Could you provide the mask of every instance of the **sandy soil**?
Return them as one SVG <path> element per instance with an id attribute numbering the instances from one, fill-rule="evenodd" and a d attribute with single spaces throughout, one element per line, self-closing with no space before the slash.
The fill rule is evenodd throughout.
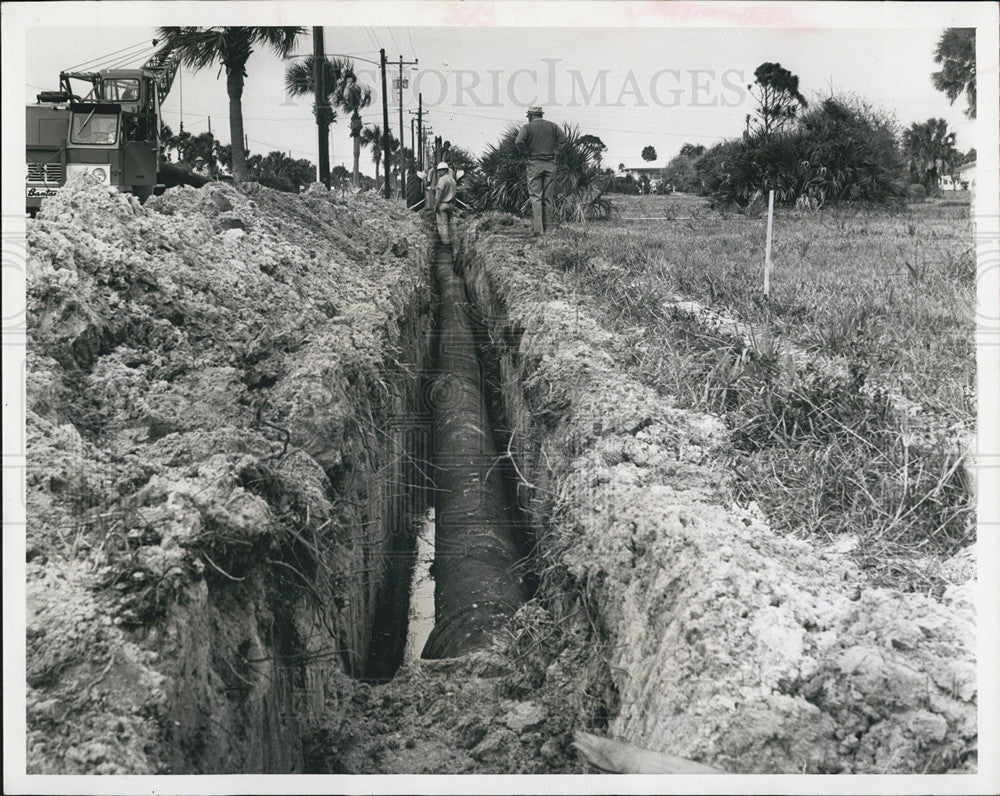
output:
<path id="1" fill-rule="evenodd" d="M 519 341 L 509 355 L 509 385 L 523 385 L 517 420 L 524 478 L 533 485 L 541 527 L 539 558 L 548 566 L 539 599 L 560 621 L 582 603 L 598 614 L 589 618 L 608 640 L 607 661 L 620 702 L 609 732 L 643 747 L 705 762 L 735 772 L 886 772 L 967 770 L 975 765 L 976 731 L 972 549 L 963 551 L 947 565 L 952 581 L 942 600 L 870 586 L 843 554 L 774 535 L 758 511 L 731 502 L 727 473 L 717 467 L 729 433 L 716 418 L 680 410 L 615 366 L 619 353 L 632 343 L 599 327 L 587 310 L 588 296 L 576 295 L 539 259 L 520 229 L 501 219 L 485 219 L 467 237 L 465 256 L 475 293 L 487 308 L 494 338 Z"/>
<path id="2" fill-rule="evenodd" d="M 381 464 L 376 440 L 361 420 L 388 417 L 405 402 L 406 367 L 396 358 L 414 338 L 427 300 L 426 240 L 416 218 L 369 198 L 345 204 L 319 193 L 296 197 L 213 186 L 173 191 L 145 205 L 83 183 L 59 193 L 29 230 L 28 725 L 29 771 L 69 773 L 294 771 L 344 773 L 581 773 L 590 770 L 571 745 L 579 728 L 733 772 L 935 772 L 976 770 L 976 691 L 973 559 L 968 551 L 947 564 L 951 585 L 941 600 L 871 587 L 843 553 L 776 536 L 756 509 L 735 505 L 721 461 L 730 431 L 716 418 L 682 410 L 615 364 L 635 341 L 601 328 L 589 303 L 543 263 L 520 221 L 488 216 L 464 230 L 460 258 L 497 366 L 521 484 L 518 493 L 535 536 L 539 589 L 490 649 L 450 661 L 410 661 L 388 685 L 371 686 L 350 677 L 378 592 L 378 545 L 354 535 L 379 525 L 366 485 Z"/>
<path id="3" fill-rule="evenodd" d="M 30 772 L 91 773 L 290 771 L 305 766 L 299 737 L 322 694 L 326 673 L 363 668 L 385 560 L 380 473 L 389 458 L 378 425 L 404 410 L 406 390 L 419 390 L 420 321 L 430 293 L 424 277 L 426 238 L 412 215 L 375 198 L 357 197 L 348 204 L 320 190 L 296 197 L 253 186 L 174 189 L 140 207 L 135 199 L 83 181 L 64 188 L 29 225 L 28 476 L 28 767 Z"/>

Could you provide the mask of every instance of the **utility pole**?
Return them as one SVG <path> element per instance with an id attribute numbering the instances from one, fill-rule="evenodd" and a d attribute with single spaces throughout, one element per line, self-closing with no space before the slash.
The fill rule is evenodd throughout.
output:
<path id="1" fill-rule="evenodd" d="M 386 57 L 384 47 L 380 51 L 381 80 L 382 92 L 383 128 L 383 159 L 385 166 L 385 199 L 391 199 L 389 179 L 390 168 L 388 104 L 386 80 Z"/>
<path id="2" fill-rule="evenodd" d="M 318 126 L 318 143 L 319 181 L 329 189 L 330 186 L 329 135 L 330 115 L 330 109 L 325 90 L 325 77 L 324 30 L 322 26 L 315 26 L 313 32 L 314 84 L 316 121 Z"/>
<path id="3" fill-rule="evenodd" d="M 432 131 L 429 126 L 424 126 L 424 139 L 423 143 L 425 175 L 426 177 L 425 186 L 426 206 L 433 208 L 436 188 L 435 168 L 434 170 L 435 163 L 429 162 L 431 152 L 429 146 L 429 138 Z"/>
<path id="4" fill-rule="evenodd" d="M 398 109 L 399 119 L 400 163 L 401 195 L 405 197 L 406 193 L 405 188 L 405 163 L 403 163 L 402 150 L 405 139 L 405 134 L 403 122 L 403 90 L 404 86 L 403 73 L 403 65 L 410 65 L 416 66 L 418 63 L 418 58 L 412 62 L 407 61 L 405 62 L 400 54 L 399 59 Z"/>
<path id="5" fill-rule="evenodd" d="M 405 187 L 405 165 L 403 155 L 403 149 L 405 138 L 403 122 L 403 68 L 404 62 L 400 54 L 399 62 L 398 103 L 399 131 L 400 153 L 399 165 L 400 179 L 400 190 L 401 196 L 405 199 L 406 194 Z"/>
<path id="6" fill-rule="evenodd" d="M 182 81 L 183 70 L 179 65 L 177 71 L 179 106 L 179 133 L 184 133 L 183 110 L 183 79 Z"/>
<path id="7" fill-rule="evenodd" d="M 424 151 L 423 144 L 424 140 L 423 131 L 422 104 L 422 92 L 418 94 L 418 104 L 417 131 L 418 141 L 420 146 L 419 161 L 421 169 L 425 168 L 424 159 Z"/>
<path id="8" fill-rule="evenodd" d="M 415 120 L 411 116 L 410 122 L 411 156 L 413 158 L 415 165 L 418 161 L 417 160 L 416 146 L 415 139 Z"/>

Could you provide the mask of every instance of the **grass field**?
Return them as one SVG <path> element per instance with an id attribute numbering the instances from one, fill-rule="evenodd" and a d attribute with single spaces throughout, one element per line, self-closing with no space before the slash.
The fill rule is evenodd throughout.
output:
<path id="1" fill-rule="evenodd" d="M 683 405 L 722 414 L 733 429 L 733 462 L 740 499 L 760 504 L 773 526 L 797 534 L 812 535 L 850 549 L 873 576 L 907 588 L 933 591 L 938 586 L 925 563 L 955 552 L 974 538 L 973 501 L 964 460 L 975 417 L 975 254 L 968 206 L 959 201 L 912 205 L 897 211 L 832 208 L 814 212 L 780 209 L 775 216 L 770 299 L 762 291 L 766 218 L 713 211 L 702 198 L 681 196 L 615 197 L 617 220 L 564 226 L 542 244 L 549 262 L 574 275 L 581 291 L 596 297 L 607 322 L 636 341 L 628 366 Z M 750 341 L 716 329 L 670 306 L 677 295 L 749 325 Z"/>

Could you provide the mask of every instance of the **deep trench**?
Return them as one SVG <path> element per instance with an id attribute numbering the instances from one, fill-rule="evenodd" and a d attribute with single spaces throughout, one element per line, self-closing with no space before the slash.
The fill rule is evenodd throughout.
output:
<path id="1" fill-rule="evenodd" d="M 385 524 L 387 570 L 375 613 L 364 679 L 373 684 L 389 682 L 404 661 L 410 624 L 414 577 L 417 570 L 417 537 L 425 529 L 428 510 L 433 509 L 434 555 L 430 571 L 434 584 L 434 627 L 419 656 L 427 659 L 453 657 L 484 647 L 498 628 L 505 624 L 536 586 L 531 563 L 531 531 L 518 500 L 517 471 L 507 451 L 510 434 L 501 384 L 498 351 L 489 338 L 483 319 L 454 266 L 451 248 L 437 244 L 431 259 L 431 281 L 434 287 L 432 332 L 418 400 L 409 409 L 408 421 L 394 429 L 396 449 L 388 480 Z"/>

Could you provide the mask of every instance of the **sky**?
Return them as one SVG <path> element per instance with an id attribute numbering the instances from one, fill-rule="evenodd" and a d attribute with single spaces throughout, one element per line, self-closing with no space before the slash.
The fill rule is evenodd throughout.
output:
<path id="1" fill-rule="evenodd" d="M 512 123 L 523 123 L 526 105 L 543 104 L 548 119 L 580 125 L 581 131 L 598 135 L 607 146 L 605 164 L 643 165 L 640 150 L 651 144 L 659 155 L 653 165 L 664 165 L 686 142 L 709 145 L 740 134 L 755 102 L 746 89 L 757 65 L 776 60 L 800 78 L 800 90 L 810 101 L 834 93 L 854 93 L 893 113 L 903 126 L 932 117 L 945 117 L 963 152 L 975 145 L 976 124 L 964 118 L 964 99 L 952 104 L 931 85 L 934 47 L 943 29 L 940 15 L 923 14 L 915 7 L 906 17 L 907 27 L 706 28 L 650 27 L 526 27 L 323 26 L 327 53 L 353 56 L 360 75 L 376 89 L 374 104 L 363 113 L 364 123 L 381 123 L 378 65 L 379 47 L 397 64 L 390 68 L 389 79 L 398 76 L 398 57 L 419 61 L 417 68 L 405 67 L 404 130 L 408 146 L 410 112 L 417 110 L 417 91 L 423 92 L 428 124 L 446 139 L 479 155 Z M 251 152 L 283 151 L 316 162 L 317 134 L 309 99 L 287 97 L 283 85 L 285 64 L 270 52 L 255 52 L 249 61 L 242 109 Z M 39 89 L 57 87 L 59 71 L 126 49 L 125 65 L 137 65 L 152 52 L 155 27 L 55 27 L 27 29 L 25 102 L 33 102 Z M 210 130 L 225 143 L 229 138 L 225 76 L 214 66 L 196 73 L 183 69 L 164 105 L 164 120 L 176 131 L 182 118 L 185 129 L 195 134 Z M 346 116 L 340 115 L 331 132 L 331 164 L 352 168 L 352 148 Z M 398 103 L 390 88 L 390 126 L 398 136 Z M 297 41 L 296 54 L 312 52 L 311 29 Z M 361 168 L 368 173 L 375 171 L 369 152 L 362 151 Z"/>

